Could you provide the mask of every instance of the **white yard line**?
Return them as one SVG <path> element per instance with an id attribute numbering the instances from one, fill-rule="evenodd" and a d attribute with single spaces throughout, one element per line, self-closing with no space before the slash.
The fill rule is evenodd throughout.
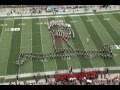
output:
<path id="1" fill-rule="evenodd" d="M 56 61 L 56 59 L 53 60 L 55 60 L 56 70 L 57 72 L 58 69 Z M 52 37 L 50 35 L 51 39 L 50 37 L 52 43 Z M 53 42 L 53 45 L 55 45 L 55 42 Z M 48 19 L 47 17 L 47 22 L 49 22 Z M 56 46 L 55 47 L 56 49 Z"/>
<path id="2" fill-rule="evenodd" d="M 31 33 L 23 33 L 23 35 L 27 35 Z M 3 34 L 4 36 L 8 36 L 8 34 Z M 14 32 L 12 31 L 5 31 L 8 32 Z"/>
<path id="3" fill-rule="evenodd" d="M 1 49 L 10 49 L 8 48 L 0 48 Z M 27 47 L 20 47 L 23 48 L 29 48 Z M 46 46 L 50 46 L 48 45 L 43 45 Z M 34 46 L 37 47 L 41 47 L 39 46 Z M 17 47 L 15 48 L 20 48 L 18 47 Z"/>
<path id="4" fill-rule="evenodd" d="M 97 18 L 104 30 L 108 35 L 111 40 L 114 44 L 115 46 L 116 44 L 110 35 L 106 30 L 105 28 L 99 20 L 97 16 L 94 16 Z"/>
<path id="5" fill-rule="evenodd" d="M 7 68 L 8 68 L 9 57 L 7 62 L 7 67 L 5 72 L 5 77 L 7 72 Z M 10 55 L 11 45 L 10 43 L 9 54 L 8 55 Z M 13 19 L 13 26 L 12 27 L 14 27 L 14 19 Z M 11 41 L 12 41 L 12 36 L 11 36 Z M 5 79 L 4 79 L 4 82 L 5 82 Z M 13 33 L 11 35 L 13 35 Z M 11 43 L 11 42 L 10 42 Z"/>
<path id="6" fill-rule="evenodd" d="M 4 25 L 1 32 L 0 43 L 2 42 L 2 38 L 3 32 L 5 26 Z M 4 19 L 4 23 L 5 25 L 5 21 Z"/>
<path id="7" fill-rule="evenodd" d="M 78 57 L 76 56 L 75 56 L 77 59 L 80 66 L 81 68 L 81 65 Z M 71 39 L 71 43 L 74 45 L 72 40 Z M 64 22 L 66 22 L 64 18 L 63 16 Z M 75 46 L 74 47 L 75 49 Z"/>
<path id="8" fill-rule="evenodd" d="M 87 33 L 88 33 L 86 28 L 82 20 L 81 19 L 80 17 L 78 17 L 83 25 L 83 27 L 85 27 Z M 84 48 L 85 48 L 84 46 L 86 45 L 83 44 L 82 40 L 81 40 L 82 43 Z M 91 59 L 90 62 L 92 66 L 95 66 L 92 64 Z M 81 39 L 79 34 L 78 34 L 79 38 Z M 71 17 L 72 20 L 74 19 Z M 76 30 L 77 33 L 79 32 Z M 75 27 L 75 28 L 77 28 Z M 92 42 L 93 43 L 93 41 Z M 90 37 L 91 38 L 91 37 Z M 92 40 L 92 39 L 91 40 Z"/>
<path id="9" fill-rule="evenodd" d="M 91 22 L 90 22 L 93 27 L 97 33 L 99 37 L 100 37 L 97 31 L 96 30 Z M 105 67 L 105 64 L 103 60 L 102 59 L 101 57 L 101 59 L 104 65 Z M 87 16 L 89 20 L 91 18 Z M 93 41 L 93 43 L 95 46 L 96 49 L 96 46 Z M 81 20 L 83 24 L 84 24 L 82 20 Z M 100 39 L 101 39 L 102 38 L 100 38 Z M 91 40 L 92 40 L 92 39 L 91 38 Z"/>
<path id="10" fill-rule="evenodd" d="M 90 35 L 87 30 L 86 27 L 80 17 L 78 17 L 83 25 L 83 26 L 85 29 L 88 35 Z M 83 45 L 83 47 L 86 47 L 83 43 L 81 38 L 81 41 Z M 93 45 L 94 45 L 92 38 L 90 37 Z M 91 60 L 90 61 L 91 65 L 94 66 Z M 79 36 L 80 39 L 80 35 L 78 33 Z M 78 32 L 76 29 L 77 34 Z M 94 47 L 96 48 L 95 45 Z M 73 20 L 73 19 L 72 18 L 72 20 Z"/>
<path id="11" fill-rule="evenodd" d="M 117 23 L 118 21 L 119 26 L 120 24 L 120 22 L 111 14 L 113 18 L 114 18 Z"/>
<path id="12" fill-rule="evenodd" d="M 0 44 L 2 41 L 2 34 L 5 26 L 3 26 L 0 39 Z M 5 70 L 5 74 L 6 76 L 7 69 Z M 7 62 L 7 67 L 8 65 L 8 60 Z M 5 21 L 4 19 L 4 23 L 5 25 Z M 4 81 L 5 83 L 5 78 Z"/>
<path id="13" fill-rule="evenodd" d="M 120 73 L 112 73 L 114 74 L 110 74 L 110 77 L 107 73 L 106 76 L 106 78 L 111 79 L 115 79 L 113 78 L 120 75 Z M 103 78 L 101 80 L 101 76 L 102 75 L 98 74 L 98 80 L 97 81 L 105 80 L 107 83 L 107 80 Z M 27 80 L 28 83 L 35 83 L 35 79 L 34 81 L 31 77 L 31 80 Z M 44 83 L 45 86 L 45 79 L 42 79 L 37 82 L 40 83 L 42 83 L 40 82 Z M 9 85 L 9 82 L 4 82 L 6 83 L 0 83 L 0 85 Z M 24 85 L 24 82 L 23 81 L 19 81 L 20 83 L 20 85 Z M 55 78 L 51 78 L 51 79 L 54 83 L 55 79 Z M 11 83 L 15 85 L 14 81 Z M 37 84 L 39 85 L 41 84 Z M 120 81 L 120 80 L 119 79 L 119 81 Z"/>
<path id="14" fill-rule="evenodd" d="M 68 70 L 69 68 L 68 59 L 67 61 L 66 59 Z M 63 43 L 62 46 L 64 49 Z M 55 20 L 57 20 L 56 17 Z M 65 53 L 64 52 L 64 54 L 65 54 Z"/>
<path id="15" fill-rule="evenodd" d="M 116 33 L 119 34 L 120 37 L 120 34 L 112 24 L 112 22 L 111 24 L 109 20 L 106 21 L 113 27 L 113 28 Z M 107 17 L 103 15 L 105 18 Z"/>
<path id="16" fill-rule="evenodd" d="M 84 48 L 84 45 L 82 41 L 82 40 L 81 41 Z M 80 37 L 78 33 L 79 39 L 81 39 Z M 91 66 L 92 64 L 90 60 Z M 72 18 L 72 20 L 73 20 L 73 19 Z"/>
<path id="17" fill-rule="evenodd" d="M 99 20 L 97 16 L 95 14 L 96 19 L 98 20 L 101 25 L 101 28 L 103 28 L 105 32 L 106 32 L 113 43 L 115 44 L 114 40 L 112 39 L 110 35 L 106 30 L 105 28 Z M 99 33 L 97 31 L 95 32 Z M 93 25 L 92 22 L 91 24 Z M 101 40 L 103 41 L 102 38 Z M 88 16 L 88 18 L 89 18 L 89 17 Z M 96 30 L 96 29 L 95 28 L 95 30 Z M 98 34 L 98 35 L 99 35 L 100 34 Z M 114 59 L 114 61 L 115 61 L 115 60 Z M 104 64 L 105 66 L 105 63 Z"/>
<path id="18" fill-rule="evenodd" d="M 21 17 L 14 17 L 14 19 L 22 19 L 20 18 L 25 19 L 38 18 L 42 18 L 55 17 L 67 17 L 67 14 L 62 15 L 51 16 L 47 15 L 49 16 L 31 16 L 33 17 L 28 16 L 24 17 L 25 16 Z M 77 13 L 74 15 L 69 15 L 68 13 L 68 16 L 83 16 L 96 15 L 108 14 L 119 13 L 120 13 L 120 12 L 116 12 L 104 13 L 100 12 L 102 13 L 96 14 L 92 13 L 88 14 L 77 14 Z M 9 18 L 5 18 L 8 20 L 9 19 L 13 19 L 13 17 Z M 4 20 L 2 19 L 0 19 L 0 20 Z"/>
<path id="19" fill-rule="evenodd" d="M 43 46 L 42 39 L 41 28 L 41 24 L 39 24 L 40 30 L 40 34 L 41 40 L 40 39 L 41 43 L 41 48 L 42 46 L 41 50 L 41 54 L 43 52 L 42 48 L 43 50 L 42 44 Z M 45 64 L 43 60 L 44 72 L 45 70 Z M 40 17 L 39 19 L 39 23 L 40 23 Z"/>
<path id="20" fill-rule="evenodd" d="M 32 25 L 32 19 L 30 19 L 31 21 L 31 40 L 30 38 L 31 42 L 31 53 L 33 53 L 32 50 L 32 38 L 33 40 L 32 35 L 32 28 L 33 30 Z M 33 67 L 33 61 L 31 57 L 31 64 L 33 73 L 34 72 Z"/>
<path id="21" fill-rule="evenodd" d="M 21 38 L 20 49 L 20 54 L 22 51 L 22 46 L 21 48 L 22 44 L 22 36 L 23 26 L 22 24 L 21 33 Z M 19 65 L 19 69 L 18 74 L 20 74 L 20 71 L 21 65 Z M 22 18 L 22 22 L 23 24 L 23 20 Z"/>
<path id="22" fill-rule="evenodd" d="M 111 42 L 112 40 L 114 44 L 115 43 L 113 39 L 112 39 L 110 35 L 106 30 L 105 28 L 99 20 L 97 16 L 95 14 L 96 19 L 98 20 L 102 27 L 100 27 L 104 29 L 104 30 L 108 35 L 111 40 Z"/>
<path id="23" fill-rule="evenodd" d="M 31 45 L 31 49 L 30 47 L 31 51 L 32 54 L 32 19 L 30 19 L 31 21 L 31 30 L 29 31 L 31 31 L 30 35 L 31 33 L 31 39 L 30 37 Z M 31 61 L 32 71 L 33 73 L 33 62 L 31 57 Z"/>
<path id="24" fill-rule="evenodd" d="M 86 68 L 83 70 L 88 71 L 97 71 L 95 70 L 103 71 L 106 69 L 104 68 L 108 68 L 110 70 L 120 70 L 120 66 L 116 67 L 106 67 L 94 68 Z M 29 73 L 19 74 L 19 78 L 30 77 L 34 76 L 32 75 L 37 75 L 38 73 L 38 72 L 36 73 Z M 46 72 L 39 72 L 41 75 L 41 76 L 44 75 L 55 75 L 56 71 L 48 71 Z M 8 75 L 4 76 L 0 76 L 1 77 L 5 77 L 5 79 L 12 79 L 16 78 L 16 75 Z M 60 70 L 59 69 L 58 74 L 68 73 L 68 70 Z M 80 69 L 73 69 L 74 74 L 75 73 L 78 73 L 82 70 Z"/>

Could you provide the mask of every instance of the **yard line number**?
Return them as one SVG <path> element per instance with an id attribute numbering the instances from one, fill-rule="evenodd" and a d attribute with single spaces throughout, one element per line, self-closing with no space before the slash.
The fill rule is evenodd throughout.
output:
<path id="1" fill-rule="evenodd" d="M 112 49 L 120 49 L 120 45 L 111 45 Z"/>
<path id="2" fill-rule="evenodd" d="M 108 21 L 112 19 L 110 18 L 103 18 L 103 20 L 104 20 Z"/>

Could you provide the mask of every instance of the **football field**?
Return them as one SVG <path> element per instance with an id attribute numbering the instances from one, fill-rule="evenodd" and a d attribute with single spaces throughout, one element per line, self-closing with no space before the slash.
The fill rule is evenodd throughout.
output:
<path id="1" fill-rule="evenodd" d="M 120 66 L 120 13 L 110 13 L 108 14 L 95 15 L 75 16 L 61 17 L 57 17 L 35 18 L 28 18 L 24 19 L 18 18 L 19 19 L 11 18 L 12 19 L 4 18 L 0 17 L 0 76 L 5 75 L 11 75 L 19 73 L 23 74 L 24 73 L 42 72 L 51 71 L 64 70 L 68 70 L 71 65 L 73 69 L 87 68 L 102 67 L 111 67 Z M 18 60 L 19 55 L 21 52 L 36 53 L 46 53 L 54 50 L 53 45 L 52 38 L 48 30 L 48 27 L 43 22 L 47 22 L 52 20 L 62 20 L 67 23 L 71 24 L 71 26 L 73 30 L 75 35 L 75 39 L 70 39 L 69 42 L 72 46 L 73 48 L 77 48 L 85 50 L 88 49 L 100 49 L 103 45 L 104 44 L 108 43 L 112 46 L 114 46 L 113 51 L 115 55 L 116 56 L 112 59 L 105 59 L 98 57 L 99 58 L 88 59 L 84 57 L 80 57 L 76 56 L 70 58 L 70 60 L 57 59 L 53 59 L 46 61 L 48 62 L 43 62 L 35 60 L 28 60 L 24 65 L 19 67 L 15 64 L 16 60 Z M 58 48 L 68 48 L 66 44 L 65 43 L 61 43 L 57 42 L 59 43 L 55 43 L 55 47 Z M 11 28 L 20 28 L 20 31 L 10 31 Z M 86 41 L 86 38 L 89 38 L 89 42 Z M 67 54 L 69 53 L 65 53 L 63 54 Z"/>

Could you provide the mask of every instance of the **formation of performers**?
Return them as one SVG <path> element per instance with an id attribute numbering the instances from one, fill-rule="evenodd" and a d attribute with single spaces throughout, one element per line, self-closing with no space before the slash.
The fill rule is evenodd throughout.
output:
<path id="1" fill-rule="evenodd" d="M 66 24 L 62 21 L 64 20 L 54 20 L 50 21 L 49 23 L 47 23 L 49 31 L 52 31 L 53 35 L 58 38 L 62 38 L 60 37 L 64 38 L 65 37 L 66 38 L 67 37 L 71 38 L 71 36 L 74 37 L 74 33 L 72 29 L 70 24 Z M 61 28 L 62 28 L 62 29 L 58 30 L 54 30 L 50 28 L 54 26 L 57 26 Z M 62 30 L 64 27 L 68 33 L 63 32 L 63 30 Z"/>
<path id="2" fill-rule="evenodd" d="M 71 34 L 63 32 L 63 30 L 52 30 L 52 36 L 56 39 L 61 39 L 65 38 L 67 40 L 71 38 Z"/>
<path id="3" fill-rule="evenodd" d="M 48 25 L 48 29 L 49 29 L 53 26 L 55 25 L 60 26 L 65 26 L 64 22 L 62 21 L 64 20 L 52 20 L 52 21 L 45 23 Z"/>
<path id="4" fill-rule="evenodd" d="M 55 59 L 70 59 L 70 58 L 75 56 L 77 55 L 78 57 L 82 57 L 91 58 L 100 57 L 104 59 L 112 59 L 114 55 L 112 51 L 110 46 L 108 45 L 104 45 L 102 49 L 98 50 L 89 50 L 75 49 L 68 49 L 60 48 L 56 49 L 52 52 L 50 52 L 45 54 L 41 53 L 21 53 L 19 56 L 18 60 L 16 62 L 17 65 L 23 65 L 26 61 L 27 60 L 32 60 L 45 61 Z"/>

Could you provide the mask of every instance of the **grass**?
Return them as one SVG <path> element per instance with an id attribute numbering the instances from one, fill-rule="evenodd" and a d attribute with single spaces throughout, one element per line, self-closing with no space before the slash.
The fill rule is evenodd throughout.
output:
<path id="1" fill-rule="evenodd" d="M 117 56 L 112 59 L 107 60 L 100 58 L 91 59 L 87 59 L 83 57 L 76 56 L 72 57 L 71 58 L 70 60 L 56 59 L 52 60 L 48 60 L 48 62 L 44 62 L 32 60 L 27 61 L 23 66 L 19 67 L 18 68 L 14 62 L 17 60 L 20 53 L 21 52 L 46 53 L 54 50 L 53 48 L 53 44 L 52 39 L 48 30 L 47 26 L 43 24 L 36 24 L 39 23 L 43 23 L 47 21 L 56 20 L 54 19 L 63 20 L 67 23 L 70 23 L 75 34 L 75 38 L 70 40 L 69 42 L 72 46 L 73 48 L 77 48 L 85 50 L 86 49 L 100 49 L 104 43 L 109 43 L 112 45 L 120 45 L 120 17 L 119 19 L 120 14 L 114 14 L 110 13 L 112 14 L 102 15 L 83 16 L 67 17 L 44 18 L 26 19 L 9 19 L 5 18 L 5 20 L 0 20 L 0 24 L 5 24 L 6 22 L 7 26 L 0 26 L 0 40 L 1 38 L 0 45 L 0 75 L 7 75 L 21 73 L 43 72 L 45 71 L 68 70 L 70 65 L 71 66 L 75 69 L 85 68 L 104 67 L 120 66 L 120 50 L 114 49 L 113 51 L 116 55 Z M 55 46 L 57 48 L 69 48 L 63 43 L 57 43 L 56 41 Z M 14 28 L 20 28 L 21 30 L 17 32 L 5 31 L 8 28 Z M 88 43 L 86 42 L 86 38 L 88 38 L 89 36 L 90 42 Z M 112 18 L 108 21 L 103 19 L 106 18 Z M 23 26 L 19 25 L 21 23 L 26 23 Z M 91 19 L 94 21 L 89 22 L 87 21 Z M 70 22 L 72 21 L 77 21 L 75 22 Z M 63 54 L 68 54 L 66 53 L 65 53 Z"/>
<path id="2" fill-rule="evenodd" d="M 0 83 L 4 83 L 4 78 L 0 78 Z"/>

